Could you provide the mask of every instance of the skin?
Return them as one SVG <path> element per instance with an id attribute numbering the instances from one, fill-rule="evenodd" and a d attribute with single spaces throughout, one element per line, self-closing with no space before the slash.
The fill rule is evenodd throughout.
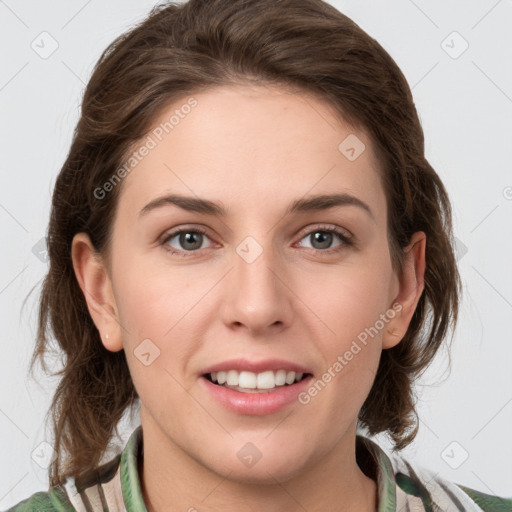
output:
<path id="1" fill-rule="evenodd" d="M 386 199 L 372 145 L 366 134 L 341 121 L 326 103 L 309 95 L 274 87 L 237 85 L 216 88 L 194 95 L 199 104 L 124 178 L 114 225 L 110 263 L 97 254 L 85 233 L 75 235 L 72 252 L 75 271 L 92 317 L 108 350 L 125 351 L 133 381 L 141 400 L 144 458 L 140 471 L 144 497 L 149 511 L 177 510 L 226 511 L 254 510 L 279 511 L 375 511 L 377 507 L 377 483 L 362 472 L 354 458 L 357 415 L 371 388 L 381 352 L 396 345 L 403 338 L 424 287 L 425 234 L 416 232 L 406 250 L 403 273 L 394 274 L 387 239 Z M 307 406 L 297 402 L 276 413 L 260 416 L 240 415 L 227 410 L 207 396 L 199 380 L 203 369 L 215 363 L 240 356 L 252 359 L 281 358 L 306 365 L 318 379 L 348 349 L 357 335 L 373 324 L 397 302 L 401 309 Z M 170 192 L 219 202 L 229 210 L 225 218 L 187 211 L 169 204 L 140 217 L 139 211 L 152 200 Z M 286 207 L 295 199 L 334 192 L 351 194 L 369 205 L 372 215 L 353 204 L 285 216 Z M 367 147 L 355 161 L 349 161 L 337 148 L 349 134 L 355 134 Z M 235 249 L 248 235 L 254 238 L 264 252 L 251 264 L 239 256 Z M 180 246 L 179 235 L 164 241 L 171 228 L 205 227 L 208 233 Z M 148 337 L 161 353 L 149 366 L 143 365 L 133 352 Z M 236 454 L 249 441 L 263 454 L 255 465 L 246 468 Z M 347 245 L 335 234 L 322 245 L 313 235 L 334 227 L 353 237 L 354 245 Z M 153 126 L 168 119 L 174 110 L 184 104 L 186 99 L 167 108 Z M 185 257 L 167 252 L 165 247 L 180 251 Z"/>

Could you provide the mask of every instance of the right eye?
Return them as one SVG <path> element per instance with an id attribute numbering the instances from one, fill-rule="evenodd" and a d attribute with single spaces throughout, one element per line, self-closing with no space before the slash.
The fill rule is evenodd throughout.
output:
<path id="1" fill-rule="evenodd" d="M 180 228 L 169 233 L 162 241 L 163 248 L 171 253 L 184 257 L 188 257 L 187 253 L 193 253 L 203 248 L 203 244 L 205 237 L 209 239 L 207 236 L 206 230 L 198 227 L 192 228 Z M 174 244 L 171 242 L 175 238 Z M 176 245 L 180 245 L 182 247 L 176 247 Z"/>

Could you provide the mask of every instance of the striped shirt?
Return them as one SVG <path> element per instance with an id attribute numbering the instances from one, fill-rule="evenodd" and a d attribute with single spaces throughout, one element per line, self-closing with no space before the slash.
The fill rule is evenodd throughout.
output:
<path id="1" fill-rule="evenodd" d="M 378 492 L 377 512 L 512 512 L 512 499 L 506 499 L 486 494 L 445 480 L 428 470 L 409 462 L 399 455 L 388 456 L 379 445 L 366 437 L 357 434 L 356 441 L 356 459 L 362 470 L 377 482 Z M 30 511 L 61 512 L 147 512 L 142 495 L 138 470 L 138 462 L 142 454 L 142 427 L 140 424 L 131 435 L 122 452 L 93 472 L 74 479 L 69 476 L 62 485 L 53 486 L 46 492 L 38 492 L 11 508 L 6 512 L 26 512 Z"/>

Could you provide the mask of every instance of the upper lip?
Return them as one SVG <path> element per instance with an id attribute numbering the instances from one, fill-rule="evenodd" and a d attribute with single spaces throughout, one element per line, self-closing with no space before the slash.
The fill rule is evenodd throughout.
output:
<path id="1" fill-rule="evenodd" d="M 292 371 L 305 374 L 311 372 L 307 367 L 293 362 L 280 359 L 250 360 L 243 358 L 237 358 L 215 364 L 203 370 L 202 375 L 220 371 L 237 370 L 238 372 L 245 371 L 250 371 L 256 373 L 260 373 L 269 370 L 277 371 L 282 369 L 288 371 Z"/>

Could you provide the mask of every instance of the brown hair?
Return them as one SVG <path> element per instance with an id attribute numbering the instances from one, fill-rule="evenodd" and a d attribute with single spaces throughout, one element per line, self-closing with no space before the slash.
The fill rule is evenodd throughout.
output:
<path id="1" fill-rule="evenodd" d="M 381 163 L 383 183 L 388 203 L 388 237 L 394 270 L 401 271 L 402 251 L 415 231 L 426 232 L 426 258 L 425 287 L 407 332 L 398 346 L 383 351 L 374 384 L 360 412 L 358 421 L 371 434 L 387 432 L 399 450 L 411 442 L 418 428 L 413 389 L 414 380 L 429 365 L 451 326 L 456 325 L 460 288 L 460 282 L 453 251 L 451 207 L 442 181 L 424 157 L 424 136 L 407 81 L 390 55 L 350 19 L 322 0 L 190 0 L 185 3 L 156 6 L 145 20 L 118 38 L 102 53 L 84 93 L 81 114 L 67 158 L 56 180 L 47 237 L 50 266 L 41 291 L 37 344 L 29 368 L 40 358 L 44 367 L 52 333 L 65 357 L 51 408 L 57 456 L 49 471 L 50 486 L 62 482 L 67 475 L 77 476 L 96 467 L 124 413 L 138 398 L 128 368 L 124 351 L 113 353 L 104 348 L 87 306 L 72 267 L 71 246 L 75 233 L 86 232 L 99 253 L 108 261 L 112 224 L 121 185 L 99 199 L 95 192 L 118 171 L 134 143 L 146 135 L 157 115 L 174 100 L 215 86 L 242 83 L 274 84 L 313 94 L 333 106 L 344 120 L 367 131 Z"/>

